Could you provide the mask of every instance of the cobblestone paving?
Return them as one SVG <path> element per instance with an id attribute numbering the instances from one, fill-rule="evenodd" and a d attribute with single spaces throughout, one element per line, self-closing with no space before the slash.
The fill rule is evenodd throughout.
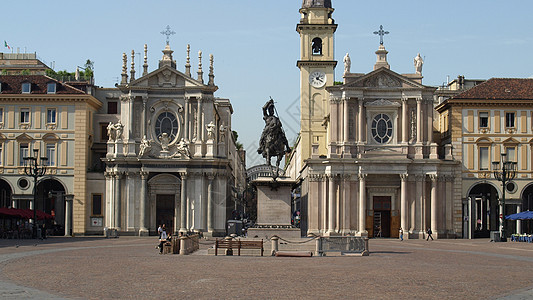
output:
<path id="1" fill-rule="evenodd" d="M 63 298 L 69 299 L 166 298 L 200 298 L 204 299 L 233 298 L 241 299 L 248 298 L 276 299 L 283 298 L 414 299 L 485 299 L 490 298 L 533 299 L 533 244 L 521 243 L 491 243 L 486 240 L 438 240 L 431 242 L 416 240 L 403 241 L 384 239 L 370 239 L 370 257 L 345 256 L 335 257 L 291 258 L 236 256 L 205 256 L 207 245 L 202 245 L 199 254 L 186 256 L 174 255 L 158 255 L 155 238 L 121 237 L 117 239 L 87 238 L 52 238 L 45 241 L 19 240 L 0 240 L 0 298 L 29 298 L 40 299 Z M 267 242 L 266 249 L 271 249 Z"/>

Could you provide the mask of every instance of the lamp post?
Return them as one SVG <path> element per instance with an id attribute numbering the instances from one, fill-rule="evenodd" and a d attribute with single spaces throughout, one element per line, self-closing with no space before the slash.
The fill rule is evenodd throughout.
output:
<path id="1" fill-rule="evenodd" d="M 29 157 L 23 157 L 24 165 L 24 171 L 27 176 L 33 177 L 34 181 L 33 190 L 33 237 L 36 238 L 37 234 L 36 201 L 36 187 L 38 178 L 43 176 L 46 172 L 46 163 L 49 159 L 46 157 L 40 157 L 40 159 L 38 155 L 39 149 L 33 149 L 34 155 Z"/>
<path id="2" fill-rule="evenodd" d="M 506 241 L 505 232 L 505 200 L 506 186 L 508 182 L 515 178 L 516 174 L 517 164 L 516 162 L 512 162 L 508 160 L 506 153 L 501 153 L 501 164 L 497 161 L 492 162 L 494 176 L 498 181 L 502 182 L 502 198 L 500 201 L 500 238 L 502 241 Z"/>

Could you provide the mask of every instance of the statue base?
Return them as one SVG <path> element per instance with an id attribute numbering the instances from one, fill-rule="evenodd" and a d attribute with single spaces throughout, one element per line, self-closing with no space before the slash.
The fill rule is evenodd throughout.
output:
<path id="1" fill-rule="evenodd" d="M 291 225 L 291 217 L 292 213 L 291 204 L 291 191 L 293 186 L 296 182 L 289 178 L 283 177 L 279 177 L 274 181 L 272 177 L 260 177 L 251 182 L 257 189 L 257 219 L 256 226 L 248 229 L 248 237 L 269 238 L 274 235 L 284 238 L 301 238 L 301 230 Z"/>

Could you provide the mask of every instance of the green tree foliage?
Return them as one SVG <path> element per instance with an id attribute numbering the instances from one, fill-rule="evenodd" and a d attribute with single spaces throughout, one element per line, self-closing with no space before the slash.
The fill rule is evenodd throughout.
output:
<path id="1" fill-rule="evenodd" d="M 237 131 L 233 130 L 232 133 L 233 139 L 235 143 L 237 150 L 242 150 L 243 148 L 243 144 L 239 142 L 238 141 L 238 135 Z"/>

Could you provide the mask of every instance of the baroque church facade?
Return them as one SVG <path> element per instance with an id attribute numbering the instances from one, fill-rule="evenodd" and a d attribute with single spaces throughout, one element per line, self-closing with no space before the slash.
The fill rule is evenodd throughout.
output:
<path id="1" fill-rule="evenodd" d="M 122 80 L 115 89 L 99 89 L 96 95 L 108 109 L 95 116 L 96 131 L 100 133 L 99 144 L 92 147 L 101 153 L 92 159 L 97 165 L 99 159 L 105 163 L 105 171 L 89 180 L 89 192 L 97 199 L 103 199 L 103 209 L 100 216 L 89 213 L 92 229 L 98 231 L 106 228 L 128 234 L 146 235 L 155 232 L 159 224 L 165 224 L 173 233 L 202 232 L 207 235 L 222 235 L 225 231 L 227 208 L 236 190 L 244 188 L 245 176 L 244 157 L 236 148 L 231 129 L 231 117 L 233 110 L 229 100 L 215 97 L 214 93 L 219 88 L 214 84 L 213 57 L 210 55 L 208 81 L 204 82 L 201 50 L 198 55 L 198 66 L 197 77 L 191 73 L 190 50 L 188 45 L 185 72 L 178 71 L 172 54 L 168 41 L 157 69 L 148 73 L 146 44 L 142 76 L 135 78 L 134 51 L 131 55 L 131 69 L 128 76 L 127 55 L 123 54 Z"/>
<path id="2" fill-rule="evenodd" d="M 332 15 L 334 10 L 330 1 L 318 1 L 304 0 L 300 10 L 301 18 L 297 28 L 301 43 L 300 59 L 297 64 L 301 75 L 301 131 L 294 150 L 287 165 L 286 174 L 300 182 L 302 219 L 302 230 L 306 233 L 329 235 L 347 235 L 397 237 L 400 227 L 408 238 L 424 238 L 427 229 L 431 228 L 436 237 L 454 237 L 461 232 L 461 191 L 454 188 L 459 164 L 451 156 L 451 148 L 439 149 L 433 138 L 434 108 L 434 88 L 422 84 L 421 60 L 412 74 L 400 74 L 393 71 L 387 61 L 387 51 L 381 42 L 376 53 L 377 58 L 373 70 L 367 73 L 350 72 L 351 64 L 348 53 L 344 59 L 344 80 L 342 84 L 334 84 L 334 70 L 337 63 L 333 54 L 335 25 Z"/>

